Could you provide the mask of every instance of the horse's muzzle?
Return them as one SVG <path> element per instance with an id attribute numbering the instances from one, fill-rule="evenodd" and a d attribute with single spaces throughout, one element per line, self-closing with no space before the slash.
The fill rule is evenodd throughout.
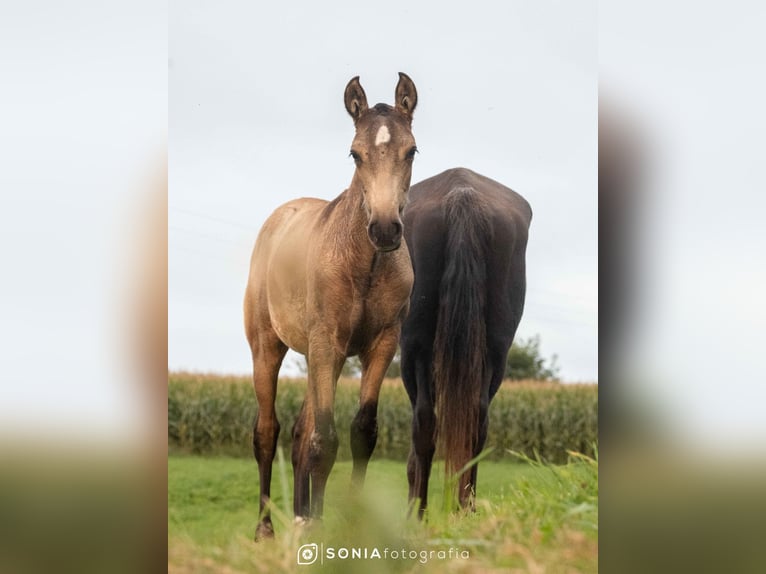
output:
<path id="1" fill-rule="evenodd" d="M 378 251 L 385 252 L 392 251 L 398 249 L 401 245 L 403 227 L 401 222 L 397 220 L 386 222 L 373 221 L 368 225 L 368 236 L 372 244 Z"/>
<path id="2" fill-rule="evenodd" d="M 394 251 L 400 248 L 401 244 L 401 240 L 390 246 L 376 246 L 376 249 L 380 252 L 389 252 Z"/>

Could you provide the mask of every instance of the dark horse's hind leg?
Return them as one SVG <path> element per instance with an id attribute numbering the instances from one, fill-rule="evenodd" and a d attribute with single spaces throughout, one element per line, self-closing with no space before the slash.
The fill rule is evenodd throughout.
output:
<path id="1" fill-rule="evenodd" d="M 491 401 L 501 385 L 505 372 L 507 348 L 500 344 L 500 350 L 493 352 L 490 351 L 488 359 L 490 371 L 490 375 L 483 385 L 480 397 L 478 432 L 477 442 L 474 448 L 473 457 L 479 456 L 485 445 L 488 433 L 488 410 Z M 472 509 L 477 487 L 477 478 L 478 464 L 474 464 L 471 469 L 469 482 L 472 495 L 470 504 Z"/>
<path id="2" fill-rule="evenodd" d="M 259 467 L 260 485 L 260 520 L 256 530 L 255 540 L 272 537 L 274 533 L 270 515 L 267 507 L 270 497 L 271 472 L 280 428 L 275 409 L 276 389 L 279 369 L 287 348 L 276 336 L 273 332 L 261 332 L 251 343 L 253 358 L 253 381 L 259 409 L 254 427 L 253 440 L 253 451 Z"/>
<path id="3" fill-rule="evenodd" d="M 422 351 L 415 353 L 402 349 L 402 375 L 413 407 L 412 432 L 412 445 L 409 457 L 407 470 L 409 485 L 409 495 L 410 505 L 418 499 L 418 518 L 422 518 L 427 506 L 428 486 L 435 448 L 435 436 L 436 420 L 432 395 L 431 354 Z"/>
<path id="4" fill-rule="evenodd" d="M 377 408 L 381 385 L 386 371 L 395 353 L 399 338 L 399 327 L 384 332 L 378 337 L 367 351 L 361 355 L 363 371 L 361 380 L 359 409 L 351 425 L 351 446 L 353 461 L 352 482 L 355 487 L 359 488 L 363 485 L 369 460 L 375 447 L 377 436 Z"/>

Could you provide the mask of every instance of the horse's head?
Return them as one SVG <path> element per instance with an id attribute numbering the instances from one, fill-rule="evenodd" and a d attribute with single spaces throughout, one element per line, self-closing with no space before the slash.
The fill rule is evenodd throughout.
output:
<path id="1" fill-rule="evenodd" d="M 401 245 L 403 226 L 400 217 L 405 205 L 411 178 L 413 158 L 417 150 L 411 130 L 412 115 L 417 103 L 417 94 L 414 82 L 405 74 L 399 73 L 400 78 L 395 91 L 395 107 L 380 103 L 369 109 L 365 93 L 356 76 L 349 82 L 345 90 L 345 107 L 354 120 L 356 131 L 350 153 L 356 164 L 355 179 L 362 189 L 364 196 L 364 204 L 368 218 L 368 237 L 378 251 L 393 251 Z"/>

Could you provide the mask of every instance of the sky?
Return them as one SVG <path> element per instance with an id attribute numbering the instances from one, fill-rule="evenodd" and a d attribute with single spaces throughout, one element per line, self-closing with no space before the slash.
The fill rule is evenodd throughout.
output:
<path id="1" fill-rule="evenodd" d="M 138 362 L 129 352 L 136 306 L 124 297 L 143 276 L 136 272 L 136 247 L 145 245 L 145 226 L 157 217 L 148 198 L 164 168 L 167 135 L 169 175 L 169 367 L 246 374 L 251 368 L 240 315 L 250 250 L 262 221 L 280 203 L 305 194 L 332 199 L 349 183 L 354 165 L 346 155 L 354 131 L 342 105 L 343 87 L 358 73 L 371 101 L 392 101 L 398 70 L 415 80 L 421 96 L 413 127 L 421 152 L 414 163 L 414 182 L 459 164 L 483 173 L 523 193 L 535 210 L 528 251 L 528 298 L 519 336 L 541 335 L 544 354 L 557 353 L 566 380 L 591 380 L 597 377 L 596 132 L 597 64 L 603 100 L 621 113 L 645 145 L 646 170 L 636 291 L 644 297 L 630 321 L 635 334 L 626 357 L 635 387 L 705 452 L 762 452 L 766 433 L 762 355 L 766 345 L 764 181 L 766 83 L 762 73 L 764 5 L 753 2 L 719 5 L 613 2 L 596 4 L 560 2 L 440 3 L 438 12 L 410 3 L 390 2 L 372 12 L 362 3 L 297 7 L 172 1 L 169 6 L 145 0 L 124 4 L 81 1 L 10 4 L 0 20 L 0 66 L 4 79 L 0 117 L 0 347 L 0 431 L 30 432 L 46 441 L 79 432 L 90 439 L 114 432 L 133 437 L 144 425 L 132 371 Z M 158 243 L 151 256 L 162 257 L 165 248 Z"/>
<path id="2" fill-rule="evenodd" d="M 413 170 L 413 184 L 451 167 L 467 167 L 509 186 L 528 200 L 534 212 L 527 254 L 527 301 L 517 338 L 540 335 L 543 355 L 556 355 L 565 381 L 595 381 L 598 377 L 597 133 L 598 77 L 596 2 L 444 2 L 437 11 L 425 3 L 389 2 L 383 6 L 353 2 L 293 3 L 171 1 L 170 5 L 168 54 L 169 262 L 168 368 L 243 374 L 252 370 L 243 328 L 242 303 L 252 248 L 260 226 L 276 207 L 296 197 L 334 198 L 350 184 L 354 166 L 347 153 L 355 131 L 342 103 L 345 84 L 358 74 L 370 103 L 392 103 L 399 70 L 410 75 L 420 95 L 412 124 L 419 151 Z M 296 357 L 288 355 L 282 372 L 293 370 Z"/>

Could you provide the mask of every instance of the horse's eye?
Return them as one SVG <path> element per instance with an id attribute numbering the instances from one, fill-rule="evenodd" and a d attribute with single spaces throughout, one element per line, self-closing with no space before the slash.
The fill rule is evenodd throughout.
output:
<path id="1" fill-rule="evenodd" d="M 409 162 L 413 160 L 415 155 L 418 151 L 417 147 L 413 147 L 407 152 L 406 157 L 406 158 Z"/>
<path id="2" fill-rule="evenodd" d="M 361 162 L 361 157 L 356 151 L 352 150 L 351 150 L 349 155 L 353 158 L 354 161 L 358 166 Z"/>

